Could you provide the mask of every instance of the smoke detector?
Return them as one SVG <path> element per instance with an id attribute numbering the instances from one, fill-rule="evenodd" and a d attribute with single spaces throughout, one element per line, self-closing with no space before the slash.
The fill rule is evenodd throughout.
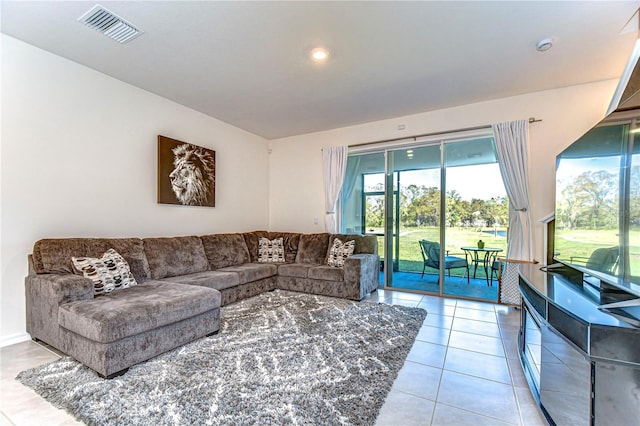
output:
<path id="1" fill-rule="evenodd" d="M 98 31 L 120 43 L 125 43 L 141 35 L 144 32 L 129 22 L 118 16 L 100 5 L 96 5 L 80 17 L 78 21 L 93 29 Z"/>
<path id="2" fill-rule="evenodd" d="M 545 38 L 536 43 L 536 47 L 537 51 L 542 52 L 549 50 L 553 45 L 553 40 L 550 38 Z"/>

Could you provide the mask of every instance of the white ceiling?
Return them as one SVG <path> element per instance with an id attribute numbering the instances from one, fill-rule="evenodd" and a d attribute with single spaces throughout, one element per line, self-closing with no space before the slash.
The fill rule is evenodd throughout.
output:
<path id="1" fill-rule="evenodd" d="M 565 86 L 620 77 L 637 35 L 637 24 L 632 31 L 622 31 L 640 5 L 640 1 L 618 1 L 380 2 L 275 2 L 99 1 L 103 6 L 145 31 L 142 36 L 122 45 L 76 21 L 97 2 L 73 1 L 0 1 L 2 32 L 261 136 L 270 139 L 340 127 Z M 320 66 L 310 60 L 307 52 L 321 44 L 332 52 L 328 62 Z M 536 42 L 550 36 L 556 41 L 552 49 L 541 54 L 534 49 Z"/>

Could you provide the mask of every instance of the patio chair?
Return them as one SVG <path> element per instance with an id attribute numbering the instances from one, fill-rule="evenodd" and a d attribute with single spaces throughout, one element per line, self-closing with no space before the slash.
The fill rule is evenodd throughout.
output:
<path id="1" fill-rule="evenodd" d="M 489 281 L 488 285 L 493 286 L 493 281 L 495 276 L 496 282 L 500 282 L 502 272 L 505 268 L 505 260 L 498 257 L 498 253 L 494 253 L 491 257 L 489 261 L 490 265 L 490 272 Z"/>
<path id="2" fill-rule="evenodd" d="M 602 248 L 598 248 L 593 251 L 586 263 L 586 268 L 616 276 L 619 258 L 619 247 L 615 246 L 616 247 Z"/>
<path id="3" fill-rule="evenodd" d="M 614 247 L 604 248 L 598 248 L 593 251 L 589 257 L 575 256 L 570 257 L 570 263 L 582 264 L 589 269 L 610 274 L 615 276 L 618 267 L 619 255 L 619 247 L 615 246 Z"/>
<path id="4" fill-rule="evenodd" d="M 421 277 L 423 278 L 426 267 L 437 269 L 440 269 L 440 243 L 424 240 L 420 240 L 419 242 L 423 259 L 423 269 Z M 466 268 L 466 275 L 468 283 L 470 282 L 468 264 L 466 258 L 445 255 L 444 262 L 444 268 L 450 277 L 451 269 L 460 268 Z"/>

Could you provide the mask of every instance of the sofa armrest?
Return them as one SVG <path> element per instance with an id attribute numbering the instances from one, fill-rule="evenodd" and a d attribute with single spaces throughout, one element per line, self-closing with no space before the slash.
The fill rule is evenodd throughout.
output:
<path id="1" fill-rule="evenodd" d="M 91 280 L 78 275 L 70 274 L 37 274 L 27 276 L 25 280 L 25 285 L 28 293 L 35 297 L 41 297 L 55 302 L 59 305 L 65 303 L 80 300 L 86 300 L 93 299 L 94 295 L 94 286 Z"/>
<path id="2" fill-rule="evenodd" d="M 353 298 L 360 300 L 379 287 L 379 256 L 376 254 L 356 254 L 350 256 L 345 260 L 344 267 L 344 280 L 347 285 L 352 285 L 359 290 L 359 294 Z"/>
<path id="3" fill-rule="evenodd" d="M 58 318 L 58 309 L 61 304 L 81 300 L 93 299 L 93 282 L 81 276 L 70 274 L 31 274 L 25 278 L 26 326 L 27 331 L 32 338 L 41 340 L 60 350 L 63 350 L 59 329 Z"/>

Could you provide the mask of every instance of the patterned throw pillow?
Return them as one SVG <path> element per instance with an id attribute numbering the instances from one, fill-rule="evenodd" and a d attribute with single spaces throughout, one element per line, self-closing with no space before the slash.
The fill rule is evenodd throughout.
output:
<path id="1" fill-rule="evenodd" d="M 109 293 L 115 290 L 136 286 L 137 283 L 131 272 L 128 264 L 124 258 L 113 249 L 108 249 L 101 258 L 81 257 L 72 257 L 72 261 L 75 268 L 78 272 L 82 273 L 84 277 L 92 280 L 94 284 L 94 295 Z"/>
<path id="2" fill-rule="evenodd" d="M 353 254 L 355 246 L 355 241 L 350 241 L 343 243 L 339 238 L 335 238 L 329 252 L 329 255 L 327 259 L 327 265 L 334 267 L 343 267 L 345 262 L 346 258 Z"/>
<path id="3" fill-rule="evenodd" d="M 262 237 L 259 238 L 258 257 L 258 263 L 285 263 L 284 248 L 283 239 L 282 237 L 272 240 Z"/>

